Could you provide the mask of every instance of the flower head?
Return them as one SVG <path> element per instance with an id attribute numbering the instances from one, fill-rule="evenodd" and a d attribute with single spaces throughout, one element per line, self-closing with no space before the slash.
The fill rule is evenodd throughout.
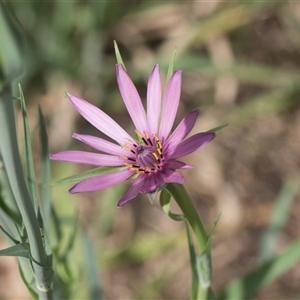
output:
<path id="1" fill-rule="evenodd" d="M 147 114 L 145 111 L 137 90 L 121 64 L 117 64 L 116 69 L 118 86 L 125 105 L 135 127 L 136 139 L 130 135 L 111 118 L 100 109 L 82 99 L 72 95 L 68 95 L 72 104 L 83 117 L 100 131 L 118 143 L 113 143 L 98 137 L 74 133 L 73 137 L 103 153 L 95 153 L 80 151 L 67 151 L 51 154 L 49 158 L 56 160 L 88 164 L 96 166 L 108 166 L 113 167 L 124 166 L 124 168 L 115 172 L 100 175 L 86 179 L 76 184 L 70 189 L 70 193 L 76 193 L 99 190 L 115 185 L 131 177 L 135 178 L 133 185 L 118 203 L 118 207 L 122 206 L 140 193 L 154 193 L 166 183 L 176 183 L 180 184 L 184 183 L 184 178 L 176 169 L 192 168 L 192 166 L 179 161 L 178 158 L 190 154 L 209 142 L 215 137 L 215 133 L 211 132 L 199 133 L 185 139 L 194 126 L 198 113 L 197 109 L 186 115 L 171 135 L 170 133 L 173 126 L 179 103 L 181 90 L 181 70 L 176 70 L 168 81 L 163 98 L 158 65 L 155 65 L 149 78 L 147 90 Z"/>

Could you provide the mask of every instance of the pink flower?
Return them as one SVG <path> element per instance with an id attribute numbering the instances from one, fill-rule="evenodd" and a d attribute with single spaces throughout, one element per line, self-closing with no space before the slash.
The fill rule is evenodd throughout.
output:
<path id="1" fill-rule="evenodd" d="M 135 86 L 121 65 L 117 63 L 116 68 L 118 85 L 124 102 L 130 116 L 135 126 L 136 139 L 131 136 L 111 118 L 101 110 L 84 100 L 72 95 L 68 95 L 72 104 L 83 117 L 100 131 L 118 143 L 113 143 L 97 137 L 74 133 L 73 137 L 103 153 L 95 153 L 80 151 L 67 151 L 51 154 L 50 159 L 87 164 L 98 166 L 124 166 L 124 169 L 86 179 L 74 185 L 69 192 L 76 193 L 101 190 L 119 183 L 134 176 L 135 180 L 132 186 L 118 203 L 118 207 L 122 206 L 140 193 L 154 193 L 166 183 L 182 184 L 185 178 L 175 169 L 191 168 L 193 167 L 178 160 L 178 158 L 190 154 L 209 142 L 216 136 L 214 132 L 202 132 L 185 139 L 192 129 L 199 113 L 196 109 L 186 115 L 170 136 L 170 132 L 173 126 L 179 103 L 181 90 L 181 70 L 176 70 L 168 81 L 162 103 L 162 90 L 159 72 L 159 66 L 155 65 L 149 78 L 147 92 L 147 114 L 145 111 Z"/>

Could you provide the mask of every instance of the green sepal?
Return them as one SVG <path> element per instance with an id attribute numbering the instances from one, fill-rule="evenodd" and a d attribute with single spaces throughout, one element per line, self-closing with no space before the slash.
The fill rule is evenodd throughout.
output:
<path id="1" fill-rule="evenodd" d="M 14 256 L 27 258 L 31 260 L 33 260 L 29 248 L 29 244 L 27 243 L 19 243 L 8 248 L 0 250 L 0 256 Z"/>
<path id="2" fill-rule="evenodd" d="M 174 71 L 174 67 L 175 57 L 177 49 L 175 48 L 171 57 L 171 59 L 169 63 L 167 74 L 167 82 L 168 82 L 172 75 Z"/>
<path id="3" fill-rule="evenodd" d="M 52 186 L 70 184 L 75 184 L 79 182 L 80 181 L 96 176 L 102 175 L 119 171 L 126 169 L 128 167 L 121 166 L 123 167 L 100 167 L 92 169 L 82 173 L 71 176 L 64 178 L 52 183 L 47 184 L 44 186 Z"/>
<path id="4" fill-rule="evenodd" d="M 116 41 L 114 39 L 114 48 L 116 57 L 117 63 L 122 65 L 125 71 L 127 71 L 121 55 Z"/>
<path id="5" fill-rule="evenodd" d="M 228 126 L 230 124 L 224 124 L 226 125 L 222 125 L 214 128 L 207 131 L 206 130 L 207 133 L 216 132 Z"/>

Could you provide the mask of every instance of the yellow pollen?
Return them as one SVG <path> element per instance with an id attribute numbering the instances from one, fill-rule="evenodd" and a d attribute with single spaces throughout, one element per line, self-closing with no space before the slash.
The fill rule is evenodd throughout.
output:
<path id="1" fill-rule="evenodd" d="M 158 160 L 158 156 L 154 151 L 152 154 L 155 158 L 157 160 Z"/>
<path id="2" fill-rule="evenodd" d="M 129 158 L 124 155 L 120 155 L 119 157 L 123 159 L 128 160 L 128 159 Z"/>
<path id="3" fill-rule="evenodd" d="M 162 153 L 161 148 L 157 148 L 157 152 L 159 153 L 160 156 Z"/>
<path id="4" fill-rule="evenodd" d="M 148 133 L 149 132 L 145 132 L 146 139 L 149 139 L 150 137 Z"/>
<path id="5" fill-rule="evenodd" d="M 135 145 L 135 142 L 129 139 L 128 138 L 128 142 L 133 145 Z M 127 149 L 132 150 L 126 145 L 122 146 L 126 149 L 129 148 Z M 125 148 L 126 147 L 128 148 Z"/>
<path id="6" fill-rule="evenodd" d="M 126 150 L 131 151 L 130 147 L 126 146 L 128 145 L 123 145 L 123 148 Z"/>
<path id="7" fill-rule="evenodd" d="M 159 142 L 159 140 L 158 136 L 154 134 L 155 135 L 153 135 L 156 141 Z"/>
<path id="8" fill-rule="evenodd" d="M 160 150 L 162 147 L 161 143 L 159 142 L 161 141 L 157 141 L 157 145 Z"/>

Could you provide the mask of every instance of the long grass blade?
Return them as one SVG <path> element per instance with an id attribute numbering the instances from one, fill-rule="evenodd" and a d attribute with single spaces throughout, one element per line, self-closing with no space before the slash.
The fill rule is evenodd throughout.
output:
<path id="1" fill-rule="evenodd" d="M 25 101 L 22 89 L 20 83 L 19 86 L 19 91 L 20 99 L 22 114 L 24 130 L 25 146 L 26 163 L 27 179 L 27 184 L 28 188 L 31 198 L 33 201 L 34 208 L 37 215 L 38 215 L 38 212 L 39 202 L 37 182 L 35 174 L 33 158 L 32 150 L 32 146 L 30 133 L 27 114 Z"/>
<path id="2" fill-rule="evenodd" d="M 270 259 L 273 255 L 273 251 L 275 247 L 278 235 L 286 223 L 289 217 L 289 213 L 295 196 L 299 189 L 299 181 L 296 177 L 287 181 L 284 185 L 275 201 L 275 204 L 272 216 L 268 227 L 263 234 L 261 241 L 259 258 L 260 262 L 264 262 Z"/>

